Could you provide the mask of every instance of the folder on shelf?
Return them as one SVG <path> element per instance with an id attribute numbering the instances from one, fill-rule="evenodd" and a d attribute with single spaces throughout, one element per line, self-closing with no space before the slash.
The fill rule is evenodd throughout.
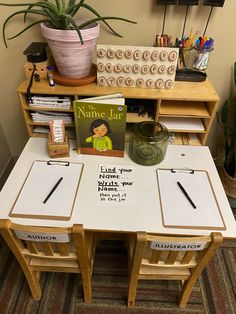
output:
<path id="1" fill-rule="evenodd" d="M 207 171 L 203 170 L 173 169 L 157 169 L 157 176 L 158 186 L 163 224 L 165 227 L 176 228 L 201 229 L 211 229 L 226 230 L 225 226 L 215 194 Z"/>
<path id="2" fill-rule="evenodd" d="M 41 219 L 69 220 L 71 216 L 79 186 L 81 176 L 83 168 L 83 164 L 70 162 L 58 161 L 34 161 L 10 213 L 10 216 L 17 217 L 21 217 Z"/>
<path id="3" fill-rule="evenodd" d="M 160 117 L 159 122 L 165 125 L 168 129 L 173 130 L 193 131 L 205 131 L 205 129 L 202 121 L 200 118 L 196 118 L 172 117 Z"/>

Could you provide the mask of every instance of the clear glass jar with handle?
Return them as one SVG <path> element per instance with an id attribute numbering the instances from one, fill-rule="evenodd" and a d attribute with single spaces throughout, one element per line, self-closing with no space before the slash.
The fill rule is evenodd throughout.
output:
<path id="1" fill-rule="evenodd" d="M 133 127 L 133 129 L 130 135 L 129 146 L 129 155 L 131 159 L 135 162 L 139 164 L 148 166 L 153 165 L 160 163 L 164 159 L 169 139 L 169 133 L 166 127 L 158 122 L 150 121 L 143 121 L 145 122 L 136 123 Z"/>

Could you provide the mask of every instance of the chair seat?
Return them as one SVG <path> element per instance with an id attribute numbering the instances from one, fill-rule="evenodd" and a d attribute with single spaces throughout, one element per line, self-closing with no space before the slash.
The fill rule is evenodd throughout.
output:
<path id="1" fill-rule="evenodd" d="M 64 260 L 46 259 L 31 258 L 29 264 L 32 270 L 38 271 L 55 272 L 61 272 L 76 273 L 80 273 L 80 269 L 79 266 L 78 261 L 74 260 Z"/>
<path id="2" fill-rule="evenodd" d="M 141 279 L 151 279 L 180 280 L 184 280 L 188 279 L 191 273 L 190 273 L 189 269 L 183 268 L 172 267 L 168 267 L 162 268 L 164 267 L 153 266 L 141 265 L 139 272 L 138 278 Z"/>

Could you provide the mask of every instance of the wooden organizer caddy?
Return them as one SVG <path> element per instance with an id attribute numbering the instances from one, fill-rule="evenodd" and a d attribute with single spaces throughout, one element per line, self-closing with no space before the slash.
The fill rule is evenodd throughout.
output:
<path id="1" fill-rule="evenodd" d="M 48 136 L 48 153 L 51 158 L 64 157 L 69 157 L 69 152 L 70 152 L 68 136 L 66 134 L 65 138 L 65 142 L 57 143 L 51 141 L 51 137 L 49 133 Z"/>
<path id="2" fill-rule="evenodd" d="M 47 96 L 58 95 L 70 96 L 74 99 L 78 99 L 86 97 L 99 96 L 107 94 L 122 93 L 127 104 L 129 100 L 138 101 L 144 104 L 147 102 L 154 105 L 154 120 L 162 123 L 162 119 L 171 119 L 171 127 L 166 126 L 173 135 L 173 144 L 205 145 L 219 102 L 219 98 L 209 80 L 202 82 L 186 82 L 176 81 L 172 89 L 125 88 L 126 87 L 107 87 L 97 86 L 96 83 L 80 86 L 64 86 L 56 84 L 54 87 L 50 87 L 47 80 L 41 80 L 41 82 L 34 82 L 30 92 L 33 94 L 39 94 Z M 25 80 L 20 85 L 17 90 L 22 110 L 29 136 L 40 137 L 47 137 L 47 134 L 37 133 L 35 128 L 41 126 L 47 127 L 47 123 L 32 122 L 31 111 L 60 112 L 70 113 L 73 118 L 73 105 L 68 109 L 49 109 L 42 108 L 32 109 L 27 100 L 27 89 L 29 81 Z M 137 122 L 146 121 L 152 119 L 146 115 L 138 115 L 137 113 L 127 112 L 127 133 L 130 125 Z M 65 124 L 66 131 L 73 131 L 75 127 L 74 123 Z M 202 125 L 200 128 L 193 126 L 196 124 L 191 122 L 198 122 Z"/>

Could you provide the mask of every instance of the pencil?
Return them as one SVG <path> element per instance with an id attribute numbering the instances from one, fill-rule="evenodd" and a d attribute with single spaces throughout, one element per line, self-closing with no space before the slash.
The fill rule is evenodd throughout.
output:
<path id="1" fill-rule="evenodd" d="M 177 183 L 179 187 L 188 200 L 192 206 L 194 208 L 198 208 L 196 206 L 190 197 L 187 192 L 179 181 L 177 181 Z"/>
<path id="2" fill-rule="evenodd" d="M 45 204 L 54 192 L 61 182 L 63 178 L 64 177 L 61 177 L 54 186 L 47 196 L 43 202 Z"/>

